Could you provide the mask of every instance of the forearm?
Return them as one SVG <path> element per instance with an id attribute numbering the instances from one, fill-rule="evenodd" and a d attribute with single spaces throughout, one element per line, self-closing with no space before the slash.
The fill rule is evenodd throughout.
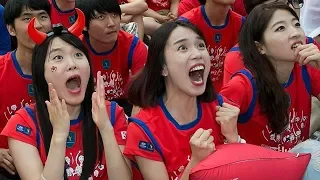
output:
<path id="1" fill-rule="evenodd" d="M 136 1 L 132 1 L 132 2 L 120 5 L 121 11 L 123 13 L 131 15 L 138 15 L 143 14 L 147 9 L 148 11 L 148 7 L 146 2 L 142 0 L 134 0 Z"/>
<path id="2" fill-rule="evenodd" d="M 176 17 L 178 17 L 178 11 L 179 1 L 173 1 L 171 4 L 170 8 L 170 12 Z"/>
<path id="3" fill-rule="evenodd" d="M 149 8 L 147 8 L 149 9 L 142 14 L 147 17 L 151 17 L 157 20 L 161 19 L 162 16 L 153 10 Z"/>
<path id="4" fill-rule="evenodd" d="M 132 176 L 131 177 L 131 172 L 127 164 L 121 151 L 114 135 L 114 131 L 112 130 L 105 130 L 102 132 L 100 131 L 103 143 L 106 160 L 107 167 L 108 177 L 109 180 L 119 180 L 117 179 L 126 180 L 131 180 Z M 119 173 L 120 168 L 121 169 L 121 173 Z"/>
<path id="5" fill-rule="evenodd" d="M 196 162 L 191 158 L 190 162 L 189 162 L 184 171 L 179 179 L 180 180 L 189 180 L 189 176 L 191 171 L 193 167 L 195 167 L 198 163 Z"/>
<path id="6" fill-rule="evenodd" d="M 66 142 L 67 136 L 62 135 L 58 135 L 53 133 L 51 140 L 50 147 L 45 165 L 42 173 L 43 177 L 47 180 L 59 180 L 63 179 L 65 166 L 65 158 Z"/>

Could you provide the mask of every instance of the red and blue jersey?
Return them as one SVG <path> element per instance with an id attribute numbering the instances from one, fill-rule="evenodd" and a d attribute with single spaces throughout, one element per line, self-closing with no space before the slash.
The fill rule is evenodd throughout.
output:
<path id="1" fill-rule="evenodd" d="M 133 161 L 135 161 L 134 156 L 140 156 L 151 160 L 163 162 L 165 165 L 168 173 L 169 179 L 175 179 L 180 176 L 190 160 L 191 154 L 191 150 L 189 142 L 192 135 L 200 128 L 213 130 L 212 135 L 214 138 L 215 145 L 223 144 L 224 139 L 221 133 L 221 129 L 215 120 L 216 116 L 216 106 L 221 105 L 225 99 L 219 95 L 216 101 L 207 103 L 198 101 L 197 104 L 197 116 L 195 120 L 185 125 L 179 125 L 175 118 L 170 114 L 165 105 L 162 98 L 159 99 L 159 104 L 155 107 L 151 107 L 143 109 L 134 117 L 129 118 L 129 121 L 127 137 L 128 137 L 126 146 L 124 152 L 125 155 Z"/>
<path id="2" fill-rule="evenodd" d="M 32 83 L 32 79 L 31 75 L 27 75 L 23 73 L 19 64 L 16 57 L 16 51 L 12 51 L 0 57 L 0 117 L 0 130 L 1 132 L 9 120 L 14 114 L 17 111 L 21 108 L 32 103 L 33 101 L 34 92 Z M 8 148 L 7 139 L 0 136 L 0 148 Z"/>
<path id="3" fill-rule="evenodd" d="M 113 48 L 106 52 L 99 53 L 94 50 L 90 44 L 89 36 L 83 36 L 83 41 L 87 47 L 88 47 L 91 61 L 91 67 L 94 75 L 100 70 L 102 75 L 105 82 L 105 92 L 107 100 L 120 99 L 126 99 L 126 94 L 127 86 L 129 82 L 130 78 L 130 70 L 133 75 L 140 71 L 144 65 L 146 61 L 147 57 L 147 48 L 143 42 L 133 35 L 120 30 L 118 36 L 118 38 Z"/>
<path id="4" fill-rule="evenodd" d="M 198 27 L 204 34 L 207 45 L 207 49 L 210 55 L 211 59 L 211 69 L 210 74 L 212 82 L 214 87 L 217 92 L 221 89 L 223 82 L 223 73 L 224 61 L 226 53 L 237 43 L 238 39 L 238 35 L 240 31 L 242 24 L 245 18 L 231 10 L 228 13 L 224 25 L 220 26 L 213 26 L 210 21 L 205 11 L 205 6 L 200 6 L 182 15 L 179 19 L 190 22 Z"/>
<path id="5" fill-rule="evenodd" d="M 42 163 L 45 164 L 47 158 L 43 141 L 42 135 L 35 110 L 35 105 L 33 104 L 29 106 L 16 112 L 16 113 L 11 119 L 6 126 L 0 135 L 6 136 L 31 145 L 37 148 L 39 152 Z M 69 180 L 77 180 L 80 178 L 83 166 L 84 159 L 82 139 L 82 121 L 85 113 L 81 112 L 78 118 L 70 121 L 70 129 L 66 144 L 65 161 L 66 159 L 66 172 Z M 115 102 L 106 101 L 106 106 L 109 116 L 111 123 L 114 128 L 114 134 L 119 145 L 125 145 L 126 141 L 126 135 L 127 125 L 126 118 L 124 114 L 123 109 L 118 106 Z M 89 179 L 96 180 L 107 180 L 108 178 L 107 174 L 106 161 L 105 157 L 103 152 L 103 156 L 101 160 L 97 160 L 93 173 Z"/>
<path id="6" fill-rule="evenodd" d="M 75 9 L 73 9 L 66 11 L 62 11 L 58 6 L 55 0 L 47 0 L 50 2 L 51 6 L 51 16 L 50 14 L 51 19 L 51 23 L 54 24 L 62 24 L 65 28 L 69 28 L 76 20 L 76 14 Z"/>
<path id="7" fill-rule="evenodd" d="M 242 58 L 238 44 L 237 44 L 232 48 L 230 49 L 225 58 L 224 67 L 223 84 L 226 84 L 230 79 L 233 74 L 240 70 L 244 68 L 244 66 Z M 315 44 L 320 50 L 320 45 L 313 39 L 309 37 L 306 37 L 306 42 L 307 44 L 311 43 Z"/>
<path id="8" fill-rule="evenodd" d="M 247 143 L 258 145 L 270 148 L 274 150 L 285 152 L 289 150 L 299 143 L 309 138 L 311 107 L 311 96 L 318 96 L 320 93 L 320 84 L 319 80 L 320 74 L 320 70 L 314 68 L 308 65 L 302 66 L 296 63 L 291 73 L 288 81 L 283 87 L 291 100 L 288 102 L 290 105 L 288 113 L 289 123 L 285 130 L 280 134 L 273 133 L 269 124 L 266 114 L 262 113 L 258 99 L 258 92 L 255 80 L 251 73 L 245 69 L 241 70 L 233 75 L 232 79 L 222 88 L 221 93 L 223 95 L 227 98 L 240 106 L 240 114 L 238 120 L 238 131 L 240 136 L 247 141 Z"/>

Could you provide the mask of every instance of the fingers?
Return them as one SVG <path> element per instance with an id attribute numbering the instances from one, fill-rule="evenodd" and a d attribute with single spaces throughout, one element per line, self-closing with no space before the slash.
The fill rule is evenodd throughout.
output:
<path id="1" fill-rule="evenodd" d="M 214 140 L 213 136 L 211 136 L 212 130 L 212 129 L 205 130 L 201 128 L 197 130 L 195 134 L 191 137 L 190 142 L 194 145 L 200 148 L 208 148 L 210 144 L 212 144 Z"/>
<path id="2" fill-rule="evenodd" d="M 295 60 L 301 65 L 303 65 L 307 64 L 312 61 L 319 61 L 320 59 L 320 54 L 319 50 L 317 46 L 313 44 L 304 44 L 306 45 L 301 45 L 296 48 L 294 56 Z"/>
<path id="3" fill-rule="evenodd" d="M 105 99 L 105 94 L 104 81 L 102 76 L 101 75 L 101 71 L 98 71 L 97 74 L 97 96 L 96 100 L 97 98 L 97 103 L 100 104 L 104 103 Z"/>
<path id="4" fill-rule="evenodd" d="M 5 151 L 4 153 L 3 151 L 2 158 L 3 158 L 1 163 L 0 166 L 4 168 L 11 174 L 15 174 L 16 169 L 15 168 L 13 164 L 13 158 L 10 156 L 9 151 Z"/>

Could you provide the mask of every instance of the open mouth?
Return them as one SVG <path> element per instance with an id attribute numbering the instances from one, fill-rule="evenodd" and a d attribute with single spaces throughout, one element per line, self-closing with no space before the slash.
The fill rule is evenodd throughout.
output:
<path id="1" fill-rule="evenodd" d="M 204 70 L 205 68 L 203 64 L 199 64 L 194 66 L 189 70 L 189 75 L 191 82 L 195 85 L 200 85 L 204 84 L 204 79 L 203 81 L 204 74 Z"/>
<path id="2" fill-rule="evenodd" d="M 293 50 L 294 50 L 301 45 L 303 44 L 301 42 L 297 42 L 293 44 L 291 48 Z"/>
<path id="3" fill-rule="evenodd" d="M 68 90 L 72 93 L 76 93 L 80 92 L 81 80 L 80 76 L 79 75 L 75 75 L 73 76 L 72 76 L 69 78 L 68 79 L 66 82 L 66 86 Z"/>

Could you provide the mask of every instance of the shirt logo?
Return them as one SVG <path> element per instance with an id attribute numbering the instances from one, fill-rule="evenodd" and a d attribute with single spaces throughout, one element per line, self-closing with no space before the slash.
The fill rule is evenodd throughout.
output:
<path id="1" fill-rule="evenodd" d="M 214 39 L 215 43 L 220 43 L 222 38 L 222 35 L 219 33 L 218 33 L 214 35 Z"/>
<path id="2" fill-rule="evenodd" d="M 121 131 L 121 136 L 124 141 L 126 138 L 126 133 L 128 132 L 124 131 Z"/>
<path id="3" fill-rule="evenodd" d="M 29 84 L 28 87 L 28 94 L 33 97 L 34 95 L 34 91 L 33 84 Z"/>
<path id="4" fill-rule="evenodd" d="M 106 70 L 108 70 L 111 66 L 111 64 L 110 60 L 103 60 L 102 63 L 103 68 Z"/>
<path id="5" fill-rule="evenodd" d="M 69 17 L 69 22 L 70 24 L 74 24 L 74 23 L 76 20 L 75 15 L 73 15 Z"/>
<path id="6" fill-rule="evenodd" d="M 152 152 L 154 151 L 154 147 L 150 142 L 140 141 L 139 144 L 139 148 L 145 150 Z"/>
<path id="7" fill-rule="evenodd" d="M 76 140 L 76 136 L 75 132 L 71 132 L 70 130 L 67 140 L 66 145 L 67 148 L 72 148 L 75 144 Z"/>
<path id="8" fill-rule="evenodd" d="M 18 124 L 17 123 L 16 130 L 16 131 L 24 134 L 28 136 L 30 136 L 31 132 L 31 129 L 22 125 Z"/>

